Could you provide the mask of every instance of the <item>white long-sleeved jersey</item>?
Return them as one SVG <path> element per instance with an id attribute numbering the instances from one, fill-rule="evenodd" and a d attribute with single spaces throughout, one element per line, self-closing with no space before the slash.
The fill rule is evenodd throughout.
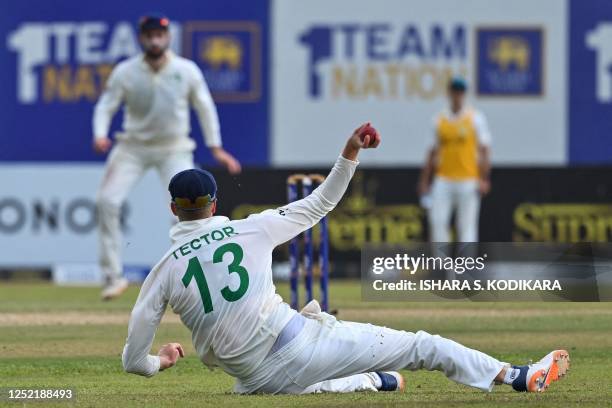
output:
<path id="1" fill-rule="evenodd" d="M 196 112 L 205 137 L 205 142 L 208 147 L 221 146 L 220 128 L 216 108 L 201 71 L 194 62 L 176 55 L 168 50 L 168 61 L 157 73 L 144 60 L 144 55 L 135 56 L 120 63 L 114 68 L 107 82 L 106 87 L 95 107 L 93 119 L 93 130 L 95 138 L 107 137 L 112 117 L 122 102 L 125 104 L 123 131 L 116 134 L 117 139 L 129 143 L 138 143 L 155 146 L 166 147 L 171 150 L 193 150 L 196 144 L 189 136 L 190 128 L 190 101 Z"/>
<path id="2" fill-rule="evenodd" d="M 208 365 L 219 365 L 230 375 L 240 378 L 255 370 L 268 353 L 279 333 L 296 312 L 289 307 L 276 292 L 272 277 L 272 252 L 275 247 L 311 227 L 336 206 L 343 195 L 357 166 L 356 162 L 339 157 L 328 177 L 311 195 L 281 208 L 265 211 L 242 220 L 231 221 L 227 218 L 217 216 L 196 221 L 180 222 L 171 229 L 174 245 L 151 271 L 143 284 L 130 319 L 127 341 L 123 353 L 123 364 L 126 371 L 151 377 L 159 371 L 160 358 L 149 354 L 157 328 L 168 303 L 191 331 L 193 344 L 201 360 Z"/>

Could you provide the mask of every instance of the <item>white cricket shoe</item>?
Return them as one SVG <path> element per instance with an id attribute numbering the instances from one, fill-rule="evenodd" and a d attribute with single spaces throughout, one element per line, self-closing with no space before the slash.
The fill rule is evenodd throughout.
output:
<path id="1" fill-rule="evenodd" d="M 109 284 L 102 290 L 101 295 L 102 300 L 106 301 L 111 300 L 120 296 L 128 287 L 128 280 L 124 278 L 121 278 L 114 280 Z"/>
<path id="2" fill-rule="evenodd" d="M 520 370 L 519 374 L 512 384 L 512 386 L 516 391 L 531 392 L 541 392 L 546 390 L 551 383 L 558 380 L 568 372 L 569 368 L 569 353 L 565 350 L 555 350 L 544 357 L 536 363 L 525 366 L 513 366 Z"/>

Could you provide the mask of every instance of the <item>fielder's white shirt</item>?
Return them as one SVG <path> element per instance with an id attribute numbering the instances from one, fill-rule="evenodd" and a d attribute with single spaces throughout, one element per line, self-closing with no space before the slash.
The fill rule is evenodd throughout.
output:
<path id="1" fill-rule="evenodd" d="M 205 137 L 205 142 L 208 147 L 221 146 L 220 128 L 216 108 L 201 71 L 194 62 L 176 55 L 168 50 L 168 61 L 156 72 L 145 62 L 143 53 L 128 59 L 118 64 L 113 70 L 107 82 L 106 87 L 94 109 L 93 126 L 94 138 L 108 137 L 112 117 L 122 102 L 125 104 L 123 127 L 123 132 L 118 132 L 116 138 L 127 143 L 137 143 L 156 146 L 165 146 L 175 150 L 194 150 L 195 142 L 189 137 L 190 127 L 190 102 L 196 112 Z"/>
<path id="2" fill-rule="evenodd" d="M 289 307 L 276 292 L 272 277 L 272 252 L 274 248 L 314 225 L 336 206 L 346 190 L 358 163 L 339 157 L 326 180 L 307 197 L 277 209 L 268 210 L 241 220 L 232 220 L 218 216 L 196 221 L 180 222 L 171 229 L 172 247 L 152 270 L 143 284 L 130 319 L 127 339 L 122 358 L 125 371 L 151 377 L 159 371 L 160 358 L 149 354 L 156 330 L 168 304 L 192 333 L 192 341 L 201 360 L 208 365 L 219 365 L 230 375 L 241 378 L 250 374 L 265 358 L 279 333 L 296 312 Z"/>

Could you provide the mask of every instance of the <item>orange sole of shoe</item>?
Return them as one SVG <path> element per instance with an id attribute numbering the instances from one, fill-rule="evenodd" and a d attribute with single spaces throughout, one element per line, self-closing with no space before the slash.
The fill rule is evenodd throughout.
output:
<path id="1" fill-rule="evenodd" d="M 543 370 L 537 373 L 533 374 L 529 380 L 528 387 L 528 392 L 541 392 L 546 390 L 552 382 L 556 381 L 565 375 L 569 369 L 570 364 L 569 353 L 565 350 L 557 350 L 553 352 L 553 356 L 551 364 L 548 370 Z"/>
<path id="2" fill-rule="evenodd" d="M 400 378 L 398 390 L 400 391 L 398 392 L 405 392 L 405 380 L 403 376 L 403 375 L 400 374 Z"/>

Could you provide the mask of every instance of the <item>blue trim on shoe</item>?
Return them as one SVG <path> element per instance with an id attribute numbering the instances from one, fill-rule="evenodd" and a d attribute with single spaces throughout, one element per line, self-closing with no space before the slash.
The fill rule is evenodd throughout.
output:
<path id="1" fill-rule="evenodd" d="M 527 374 L 530 366 L 512 366 L 513 369 L 519 369 L 519 375 L 512 381 L 512 386 L 515 391 L 522 392 L 528 392 L 527 385 Z"/>
<path id="2" fill-rule="evenodd" d="M 380 391 L 396 391 L 398 388 L 398 384 L 397 379 L 393 375 L 383 372 L 375 372 L 379 377 L 381 380 L 381 386 L 379 390 Z"/>

